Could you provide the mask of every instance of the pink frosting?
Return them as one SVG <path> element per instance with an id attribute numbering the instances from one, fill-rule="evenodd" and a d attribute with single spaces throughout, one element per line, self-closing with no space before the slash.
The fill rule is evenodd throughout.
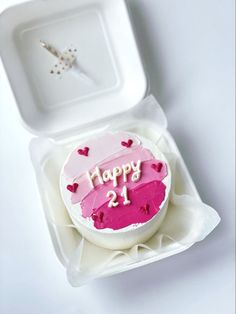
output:
<path id="1" fill-rule="evenodd" d="M 121 166 L 130 162 L 130 161 L 134 161 L 135 163 L 139 160 L 145 161 L 150 160 L 154 158 L 150 151 L 140 146 L 137 146 L 126 154 L 120 155 L 115 157 L 111 160 L 107 161 L 103 163 L 99 163 L 96 165 L 93 165 L 93 169 L 87 169 L 92 172 L 95 168 L 97 166 L 101 169 L 102 172 L 109 169 L 112 169 L 117 166 Z M 90 184 L 86 173 L 85 173 L 75 180 L 75 181 L 79 183 L 79 187 L 76 192 L 71 196 L 72 204 L 75 204 L 82 201 L 84 198 L 89 192 L 94 190 L 91 186 Z M 161 180 L 163 179 L 163 175 L 165 175 L 165 174 L 164 168 L 161 173 L 158 174 L 158 179 Z M 96 178 L 95 182 L 95 186 L 98 186 L 99 184 L 98 180 Z M 111 187 L 111 185 L 107 184 L 107 186 Z"/>
<path id="2" fill-rule="evenodd" d="M 94 210 L 93 218 L 94 220 L 94 224 L 97 229 L 102 229 L 109 228 L 114 230 L 118 230 L 126 227 L 132 224 L 145 223 L 151 219 L 159 212 L 161 203 L 162 203 L 165 197 L 165 193 L 166 187 L 161 181 L 155 181 L 145 184 L 141 185 L 134 189 L 129 192 L 130 199 L 132 199 L 132 203 L 128 206 L 121 205 L 116 208 L 109 208 L 108 203 L 104 203 L 100 208 Z M 122 200 L 119 196 L 118 200 L 122 205 Z"/>
<path id="3" fill-rule="evenodd" d="M 85 196 L 81 203 L 82 213 L 83 217 L 88 217 L 92 215 L 94 208 L 98 208 L 107 202 L 108 198 L 106 196 L 108 192 L 112 190 L 116 192 L 117 195 L 120 195 L 125 184 L 128 190 L 134 189 L 140 185 L 146 184 L 152 181 L 162 181 L 167 175 L 167 167 L 162 161 L 163 167 L 160 173 L 156 171 L 152 168 L 152 165 L 158 163 L 158 161 L 154 159 L 142 162 L 142 174 L 140 180 L 137 182 L 133 182 L 129 179 L 127 183 L 120 182 L 117 187 L 114 188 L 112 182 L 109 182 L 103 185 L 98 185 L 93 189 L 91 191 L 87 196 Z"/>
<path id="4" fill-rule="evenodd" d="M 64 174 L 66 178 L 73 178 L 78 177 L 90 169 L 92 169 L 95 165 L 105 161 L 107 159 L 111 160 L 114 154 L 119 153 L 124 153 L 130 150 L 120 144 L 123 141 L 128 141 L 130 138 L 133 141 L 132 148 L 136 147 L 140 144 L 140 140 L 136 137 L 124 132 L 120 132 L 114 134 L 110 133 L 106 134 L 106 138 L 102 137 L 88 141 L 90 142 L 83 145 L 72 152 L 64 168 Z M 77 154 L 79 149 L 84 149 L 86 147 L 90 148 L 89 149 L 88 157 Z"/>
<path id="5" fill-rule="evenodd" d="M 70 156 L 65 166 L 63 175 L 68 183 L 67 192 L 71 194 L 71 203 L 74 204 L 80 203 L 82 211 L 81 215 L 85 218 L 93 217 L 95 228 L 100 229 L 109 228 L 116 230 L 126 227 L 132 224 L 145 223 L 158 213 L 161 205 L 165 198 L 166 186 L 162 181 L 168 174 L 167 166 L 163 161 L 159 161 L 155 159 L 152 153 L 141 145 L 140 141 L 137 137 L 124 132 L 120 132 L 113 134 L 106 134 L 105 136 L 92 140 L 76 149 Z M 141 174 L 139 179 L 135 182 L 131 181 L 133 170 L 127 176 L 127 182 L 124 182 L 123 176 L 118 177 L 118 184 L 115 188 L 112 181 L 101 184 L 97 178 L 93 180 L 93 187 L 91 184 L 87 172 L 93 173 L 98 166 L 102 174 L 106 170 L 112 170 L 116 167 L 133 163 L 137 165 L 137 161 L 141 161 Z M 110 208 L 109 203 L 110 199 L 106 194 L 111 191 L 116 192 L 118 205 L 119 206 Z M 124 197 L 121 196 L 124 186 L 127 188 L 128 197 L 130 204 L 124 206 Z M 77 182 L 78 186 L 74 191 L 71 187 Z M 80 154 L 86 150 L 86 154 Z"/>

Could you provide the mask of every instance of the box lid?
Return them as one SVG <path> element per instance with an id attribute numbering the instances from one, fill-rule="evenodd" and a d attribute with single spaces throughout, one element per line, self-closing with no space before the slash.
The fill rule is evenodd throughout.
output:
<path id="1" fill-rule="evenodd" d="M 0 53 L 14 93 L 21 117 L 26 127 L 34 134 L 51 136 L 84 126 L 106 117 L 126 111 L 140 102 L 146 94 L 147 86 L 147 80 L 132 29 L 126 5 L 124 0 L 50 0 L 30 2 L 15 6 L 3 12 L 0 17 Z M 59 75 L 56 70 L 56 66 L 62 66 L 58 57 L 65 56 L 71 50 L 75 55 L 75 62 L 71 63 L 72 67 L 64 71 L 60 68 Z M 42 47 L 41 41 L 53 46 L 58 54 L 57 57 Z"/>

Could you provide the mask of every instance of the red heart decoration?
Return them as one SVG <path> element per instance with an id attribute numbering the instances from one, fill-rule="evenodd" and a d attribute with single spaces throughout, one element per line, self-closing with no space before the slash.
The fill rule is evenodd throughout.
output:
<path id="1" fill-rule="evenodd" d="M 81 155 L 88 157 L 89 149 L 89 147 L 85 147 L 84 149 L 80 149 L 78 150 L 78 154 Z"/>
<path id="2" fill-rule="evenodd" d="M 150 213 L 150 206 L 151 205 L 147 204 L 146 205 L 140 208 L 140 209 L 143 213 L 148 214 Z"/>
<path id="3" fill-rule="evenodd" d="M 151 166 L 156 172 L 160 173 L 163 167 L 163 164 L 161 163 L 157 163 L 159 164 L 152 164 L 152 166 Z"/>
<path id="4" fill-rule="evenodd" d="M 103 222 L 104 214 L 103 212 L 100 212 L 99 217 L 101 224 Z"/>
<path id="5" fill-rule="evenodd" d="M 132 146 L 133 142 L 132 138 L 131 140 L 130 138 L 127 142 L 123 141 L 122 140 L 121 145 L 127 148 L 130 148 Z"/>
<path id="6" fill-rule="evenodd" d="M 98 215 L 94 214 L 91 215 L 93 216 L 91 216 L 93 220 L 93 221 L 97 221 L 98 219 Z"/>
<path id="7" fill-rule="evenodd" d="M 98 214 L 93 213 L 92 216 L 91 216 L 94 222 L 98 221 L 102 223 L 103 222 L 104 214 L 105 213 L 101 212 Z"/>
<path id="8" fill-rule="evenodd" d="M 76 193 L 77 189 L 78 189 L 79 185 L 78 183 L 74 183 L 73 185 L 68 185 L 67 188 L 70 192 L 75 193 Z"/>

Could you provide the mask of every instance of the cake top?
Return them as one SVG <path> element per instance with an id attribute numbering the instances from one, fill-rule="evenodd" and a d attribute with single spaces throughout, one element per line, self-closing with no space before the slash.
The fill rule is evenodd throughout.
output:
<path id="1" fill-rule="evenodd" d="M 163 158 L 156 159 L 153 152 L 149 149 L 145 147 L 141 141 L 136 135 L 124 132 L 118 132 L 116 133 L 108 133 L 103 136 L 90 140 L 76 148 L 69 156 L 65 163 L 61 175 L 61 187 L 62 195 L 69 213 L 76 219 L 91 221 L 94 228 L 98 230 L 107 229 L 118 230 L 133 225 L 141 224 L 145 223 L 151 219 L 161 210 L 161 206 L 166 198 L 166 186 L 163 181 L 168 175 L 168 168 L 166 163 Z M 160 152 L 158 156 L 163 157 Z"/>

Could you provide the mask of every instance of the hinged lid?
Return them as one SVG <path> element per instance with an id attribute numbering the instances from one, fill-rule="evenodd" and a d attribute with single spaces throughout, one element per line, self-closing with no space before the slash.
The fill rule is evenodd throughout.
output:
<path id="1" fill-rule="evenodd" d="M 4 11 L 0 17 L 0 53 L 10 81 L 22 119 L 26 127 L 36 134 L 51 136 L 79 127 L 118 113 L 124 112 L 139 103 L 146 94 L 147 86 L 147 81 L 130 22 L 126 5 L 124 0 L 49 0 L 47 1 L 35 1 L 16 6 Z M 41 46 L 40 41 L 44 41 L 55 47 L 62 55 L 70 49 L 74 49 L 76 54 L 76 62 L 71 69 L 62 74 L 53 73 L 56 65 L 60 66 L 58 59 Z"/>

